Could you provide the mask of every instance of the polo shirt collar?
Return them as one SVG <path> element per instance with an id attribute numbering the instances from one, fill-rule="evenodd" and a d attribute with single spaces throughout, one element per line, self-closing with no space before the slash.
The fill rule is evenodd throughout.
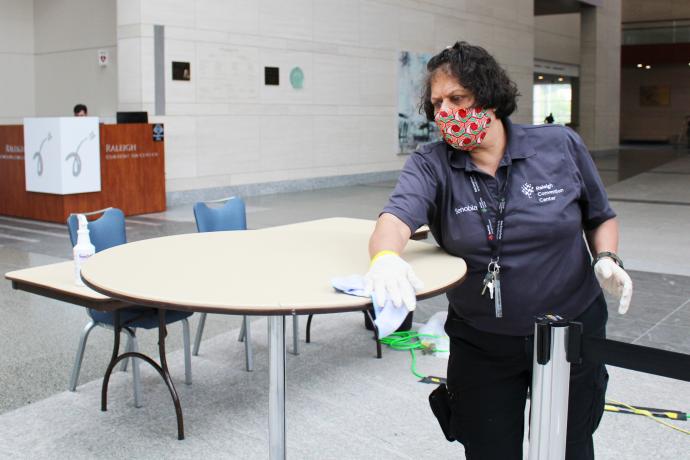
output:
<path id="1" fill-rule="evenodd" d="M 499 164 L 499 167 L 511 164 L 513 160 L 517 160 L 526 158 L 535 155 L 536 151 L 531 143 L 525 130 L 521 125 L 514 125 L 507 116 L 502 121 L 508 135 L 508 140 L 505 153 Z M 453 148 L 446 144 L 450 165 L 455 168 L 464 169 L 469 172 L 480 171 L 471 161 L 468 153 Z"/>

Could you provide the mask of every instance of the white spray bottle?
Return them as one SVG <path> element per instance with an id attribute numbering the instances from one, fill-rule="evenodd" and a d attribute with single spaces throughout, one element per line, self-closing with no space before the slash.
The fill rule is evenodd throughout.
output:
<path id="1" fill-rule="evenodd" d="M 95 254 L 95 246 L 90 242 L 89 231 L 86 217 L 82 214 L 78 214 L 77 217 L 79 225 L 78 230 L 77 244 L 76 244 L 73 249 L 75 276 L 75 284 L 81 286 L 85 286 L 80 276 L 81 266 L 84 261 Z"/>

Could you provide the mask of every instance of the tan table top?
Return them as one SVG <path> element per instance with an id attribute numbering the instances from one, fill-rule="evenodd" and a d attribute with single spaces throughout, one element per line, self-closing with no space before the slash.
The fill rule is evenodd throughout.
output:
<path id="1" fill-rule="evenodd" d="M 7 272 L 4 277 L 11 281 L 15 286 L 26 291 L 100 310 L 112 310 L 129 304 L 113 299 L 84 286 L 76 286 L 74 279 L 74 266 L 72 261 L 68 261 Z"/>
<path id="2" fill-rule="evenodd" d="M 257 315 L 322 313 L 357 310 L 369 305 L 369 299 L 337 293 L 331 286 L 332 277 L 364 273 L 369 265 L 368 242 L 375 221 L 344 218 L 333 218 L 256 230 L 175 235 L 129 243 L 100 252 L 84 263 L 81 276 L 89 286 L 104 295 L 129 302 L 169 309 Z M 465 278 L 466 266 L 463 260 L 449 255 L 436 246 L 410 240 L 403 255 L 426 285 L 419 298 L 435 295 Z"/>

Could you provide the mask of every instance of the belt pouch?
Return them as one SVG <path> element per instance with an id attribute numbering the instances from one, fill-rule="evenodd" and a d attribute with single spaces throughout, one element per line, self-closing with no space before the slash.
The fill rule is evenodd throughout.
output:
<path id="1" fill-rule="evenodd" d="M 437 419 L 442 430 L 446 438 L 450 443 L 456 440 L 451 434 L 450 430 L 451 416 L 451 397 L 445 384 L 440 384 L 429 396 L 429 403 L 433 413 Z"/>

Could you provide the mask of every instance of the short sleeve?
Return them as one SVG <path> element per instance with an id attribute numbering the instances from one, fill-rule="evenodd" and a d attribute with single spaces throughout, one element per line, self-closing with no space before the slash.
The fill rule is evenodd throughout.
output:
<path id="1" fill-rule="evenodd" d="M 615 213 L 610 206 L 605 188 L 590 153 L 579 135 L 570 129 L 566 128 L 566 145 L 573 168 L 575 177 L 579 183 L 581 191 L 579 201 L 582 214 L 583 226 L 585 230 L 591 230 L 597 227 L 607 220 L 616 217 Z"/>
<path id="2" fill-rule="evenodd" d="M 393 214 L 404 222 L 413 234 L 421 226 L 429 223 L 436 211 L 436 200 L 437 188 L 439 180 L 433 164 L 428 157 L 430 153 L 422 151 L 413 153 L 404 166 L 395 188 L 382 212 Z"/>

